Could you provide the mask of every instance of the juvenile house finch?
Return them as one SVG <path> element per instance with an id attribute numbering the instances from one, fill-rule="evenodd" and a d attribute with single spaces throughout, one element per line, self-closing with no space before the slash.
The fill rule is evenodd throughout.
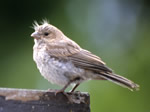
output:
<path id="1" fill-rule="evenodd" d="M 107 67 L 103 61 L 97 56 L 86 50 L 81 48 L 77 43 L 70 39 L 62 33 L 59 29 L 45 21 L 43 21 L 42 25 L 40 25 L 36 22 L 35 21 L 34 26 L 35 32 L 31 34 L 31 37 L 33 37 L 35 43 L 33 49 L 33 57 L 42 76 L 50 82 L 64 87 L 62 89 L 57 91 L 57 93 L 60 92 L 64 92 L 65 89 L 70 85 L 74 85 L 73 89 L 70 91 L 73 92 L 79 85 L 79 84 L 87 80 L 108 80 L 113 82 L 119 85 L 127 88 L 131 90 L 137 90 L 139 86 L 133 82 L 121 76 L 115 74 L 111 69 Z"/>

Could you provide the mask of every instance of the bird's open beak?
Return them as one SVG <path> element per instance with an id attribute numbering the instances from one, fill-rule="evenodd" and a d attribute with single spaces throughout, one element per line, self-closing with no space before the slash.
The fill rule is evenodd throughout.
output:
<path id="1" fill-rule="evenodd" d="M 40 37 L 39 33 L 36 31 L 32 33 L 31 36 L 32 37 L 38 39 L 40 38 Z"/>

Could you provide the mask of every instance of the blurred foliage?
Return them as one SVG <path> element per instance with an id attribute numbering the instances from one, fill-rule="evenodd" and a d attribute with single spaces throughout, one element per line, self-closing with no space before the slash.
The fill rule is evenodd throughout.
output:
<path id="1" fill-rule="evenodd" d="M 120 74 L 136 82 L 141 86 L 140 91 L 133 92 L 106 81 L 89 81 L 82 84 L 77 90 L 90 92 L 91 97 L 91 108 L 92 112 L 109 112 L 107 111 L 116 112 L 146 112 L 150 111 L 150 102 L 149 98 L 150 92 L 150 68 L 150 25 L 149 21 L 150 17 L 150 2 L 147 0 L 138 0 L 140 1 L 133 0 L 129 1 L 109 0 L 95 0 L 91 1 L 83 0 L 62 0 L 64 1 L 56 0 L 35 0 L 27 1 L 11 0 L 9 1 L 1 1 L 0 8 L 0 12 L 1 16 L 0 21 L 0 33 L 1 37 L 0 46 L 0 87 L 19 88 L 48 89 L 48 88 L 59 89 L 60 87 L 51 84 L 40 75 L 32 58 L 32 53 L 33 39 L 29 36 L 34 30 L 30 28 L 34 20 L 40 21 L 45 18 L 49 20 L 51 24 L 55 25 L 65 33 L 69 37 L 75 41 L 84 48 L 89 50 L 102 58 L 106 62 L 108 66 L 114 69 L 117 74 Z"/>

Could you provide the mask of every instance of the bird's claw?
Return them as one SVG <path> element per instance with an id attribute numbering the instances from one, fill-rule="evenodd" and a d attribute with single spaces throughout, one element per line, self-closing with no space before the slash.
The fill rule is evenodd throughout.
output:
<path id="1" fill-rule="evenodd" d="M 55 96 L 59 93 L 63 93 L 64 95 L 64 90 L 56 90 L 55 92 Z"/>

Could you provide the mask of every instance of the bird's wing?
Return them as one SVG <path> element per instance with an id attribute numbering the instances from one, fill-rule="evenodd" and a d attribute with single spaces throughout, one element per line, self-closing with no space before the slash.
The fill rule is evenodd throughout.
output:
<path id="1" fill-rule="evenodd" d="M 74 64 L 75 65 L 85 69 L 90 70 L 97 72 L 106 72 L 104 73 L 112 72 L 112 70 L 106 66 L 104 62 L 98 57 L 90 52 L 86 50 L 81 50 L 81 51 L 70 56 L 69 56 L 71 60 Z"/>
<path id="2" fill-rule="evenodd" d="M 63 43 L 63 46 L 61 43 L 56 45 L 55 44 L 55 48 L 54 45 L 52 49 L 52 47 L 48 47 L 50 48 L 48 51 L 50 55 L 55 57 L 57 58 L 66 59 L 66 58 L 70 60 L 76 67 L 80 67 L 85 69 L 90 70 L 97 72 L 103 72 L 108 73 L 112 72 L 112 70 L 108 68 L 102 60 L 97 56 L 86 50 L 80 48 L 77 44 L 71 42 L 69 43 Z"/>

